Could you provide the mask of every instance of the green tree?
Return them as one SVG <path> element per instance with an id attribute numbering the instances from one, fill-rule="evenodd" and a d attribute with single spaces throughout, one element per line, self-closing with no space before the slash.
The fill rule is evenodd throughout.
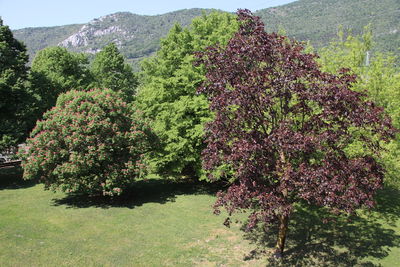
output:
<path id="1" fill-rule="evenodd" d="M 137 78 L 134 74 L 131 66 L 125 63 L 125 59 L 118 49 L 114 43 L 110 43 L 100 52 L 96 56 L 91 66 L 91 70 L 95 81 L 94 82 L 91 87 L 109 88 L 114 91 L 120 91 L 123 93 L 125 100 L 131 100 L 135 94 L 135 90 L 138 84 Z"/>
<path id="2" fill-rule="evenodd" d="M 339 32 L 338 39 L 331 42 L 329 46 L 321 49 L 319 61 L 323 70 L 335 74 L 339 73 L 341 68 L 350 68 L 353 73 L 357 76 L 357 81 L 352 85 L 352 89 L 358 91 L 365 91 L 369 94 L 370 99 L 385 109 L 392 118 L 393 124 L 396 128 L 400 129 L 400 73 L 399 69 L 396 65 L 397 58 L 393 55 L 388 53 L 372 53 L 374 46 L 373 36 L 369 26 L 364 28 L 364 34 L 360 36 L 354 36 L 348 33 L 347 37 L 341 29 Z M 385 182 L 390 185 L 400 186 L 400 181 L 398 171 L 400 168 L 400 137 L 398 134 L 397 138 L 385 146 L 386 150 L 383 154 L 383 160 L 387 170 Z"/>
<path id="3" fill-rule="evenodd" d="M 56 106 L 44 114 L 43 120 L 39 121 L 33 130 L 25 148 L 20 154 L 23 161 L 22 165 L 24 169 L 24 179 L 38 179 L 45 184 L 45 189 L 59 189 L 69 192 L 78 192 L 92 194 L 102 193 L 106 195 L 120 194 L 124 188 L 128 187 L 134 179 L 146 173 L 144 162 L 144 155 L 149 148 L 148 135 L 149 131 L 136 112 L 132 112 L 131 108 L 121 99 L 117 93 L 109 89 L 97 89 L 88 91 L 80 91 L 72 90 L 59 96 Z"/>
<path id="4" fill-rule="evenodd" d="M 88 60 L 84 54 L 81 54 L 70 52 L 65 48 L 59 47 L 48 47 L 38 52 L 32 63 L 30 77 L 32 87 L 40 97 L 42 111 L 44 111 L 54 106 L 59 95 L 72 89 L 79 89 L 86 88 L 91 81 L 90 73 L 87 68 Z"/>
<path id="5" fill-rule="evenodd" d="M 0 18 L 0 107 L 0 151 L 17 144 L 23 140 L 29 130 L 31 122 L 28 116 L 33 107 L 34 99 L 27 85 L 28 58 L 25 46 L 20 42 L 14 38 L 12 33 L 8 26 L 4 25 Z"/>
<path id="6" fill-rule="evenodd" d="M 166 38 L 161 41 L 161 48 L 154 57 L 144 60 L 142 64 L 142 84 L 138 92 L 138 102 L 146 117 L 150 119 L 151 126 L 160 139 L 160 145 L 151 160 L 156 172 L 164 176 L 194 175 L 199 177 L 203 176 L 200 155 L 204 146 L 203 139 L 203 124 L 212 117 L 208 107 L 208 100 L 202 95 L 196 95 L 196 89 L 205 80 L 205 71 L 203 66 L 194 67 L 193 63 L 195 59 L 194 53 L 217 43 L 226 44 L 239 27 L 234 15 L 225 13 L 215 12 L 195 19 L 189 27 L 184 29 L 176 24 L 170 31 Z"/>

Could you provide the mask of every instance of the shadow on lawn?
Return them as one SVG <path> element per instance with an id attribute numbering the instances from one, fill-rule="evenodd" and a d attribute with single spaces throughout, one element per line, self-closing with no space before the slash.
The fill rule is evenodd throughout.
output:
<path id="1" fill-rule="evenodd" d="M 100 208 L 123 207 L 133 208 L 148 203 L 163 203 L 175 201 L 176 196 L 180 195 L 207 194 L 215 195 L 221 188 L 219 185 L 190 180 L 177 181 L 164 179 L 149 179 L 145 180 L 136 181 L 131 188 L 122 195 L 117 197 L 91 196 L 74 194 L 69 194 L 65 197 L 61 199 L 53 199 L 54 205 L 58 206 L 63 205 L 73 208 L 100 207 Z"/>
<path id="2" fill-rule="evenodd" d="M 18 167 L 11 167 L 9 168 L 4 168 L 0 169 L 0 190 L 9 189 L 18 189 L 31 187 L 37 184 L 37 182 L 33 180 L 23 180 L 22 177 L 23 172 L 22 168 Z"/>
<path id="3" fill-rule="evenodd" d="M 275 262 L 271 257 L 270 266 L 378 266 L 367 259 L 372 258 L 377 260 L 385 258 L 389 253 L 391 248 L 400 247 L 400 236 L 393 230 L 382 225 L 382 223 L 394 225 L 395 221 L 400 219 L 400 191 L 392 189 L 384 189 L 377 196 L 378 205 L 375 211 L 364 213 L 364 216 L 333 216 L 325 210 L 315 207 L 299 207 L 293 215 L 290 222 L 290 229 L 287 238 L 287 246 L 284 258 L 281 262 Z M 245 238 L 257 245 L 257 249 L 244 258 L 248 260 L 271 255 L 265 251 L 266 248 L 272 251 L 276 241 L 277 229 L 261 230 L 261 226 L 259 230 L 245 233 Z M 328 223 L 323 223 L 320 218 L 328 218 Z"/>

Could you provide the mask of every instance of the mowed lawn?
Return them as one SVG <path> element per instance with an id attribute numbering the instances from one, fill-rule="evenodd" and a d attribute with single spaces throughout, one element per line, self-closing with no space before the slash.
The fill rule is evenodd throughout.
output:
<path id="1" fill-rule="evenodd" d="M 217 188 L 191 182 L 176 182 L 153 179 L 138 182 L 130 194 L 122 198 L 110 199 L 92 198 L 75 196 L 43 190 L 43 186 L 20 180 L 20 175 L 10 170 L 1 170 L 0 175 L 0 266 L 255 266 L 276 265 L 268 260 L 276 235 L 273 230 L 264 234 L 262 230 L 247 234 L 240 230 L 240 224 L 233 223 L 230 229 L 222 225 L 225 217 L 213 215 L 212 208 Z M 374 212 L 351 218 L 338 218 L 334 221 L 323 224 L 318 218 L 325 212 L 319 209 L 300 208 L 292 219 L 287 245 L 287 254 L 282 266 L 400 266 L 400 201 L 399 190 L 386 190 L 379 195 L 379 208 Z"/>

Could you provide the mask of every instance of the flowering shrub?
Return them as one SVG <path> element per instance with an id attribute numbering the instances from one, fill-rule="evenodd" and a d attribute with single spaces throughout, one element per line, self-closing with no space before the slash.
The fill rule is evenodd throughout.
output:
<path id="1" fill-rule="evenodd" d="M 80 192 L 92 194 L 103 193 L 103 195 L 118 195 L 136 178 L 145 174 L 144 154 L 149 147 L 148 138 L 149 129 L 141 122 L 138 112 L 132 112 L 125 102 L 123 102 L 117 93 L 108 89 L 96 89 L 86 92 L 73 90 L 59 96 L 56 106 L 44 114 L 43 121 L 38 121 L 24 150 L 20 151 L 24 173 L 24 179 L 38 179 L 45 184 L 45 189 L 58 189 L 69 192 Z"/>

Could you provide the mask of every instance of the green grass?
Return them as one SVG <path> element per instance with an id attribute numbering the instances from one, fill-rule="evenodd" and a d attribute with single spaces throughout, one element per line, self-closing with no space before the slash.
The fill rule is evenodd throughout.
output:
<path id="1" fill-rule="evenodd" d="M 215 188 L 190 182 L 178 183 L 154 179 L 138 182 L 130 195 L 122 198 L 114 199 L 91 198 L 44 191 L 42 185 L 21 181 L 19 174 L 7 170 L 0 173 L 0 266 L 7 266 L 265 266 L 268 262 L 268 256 L 275 240 L 275 234 L 273 229 L 266 233 L 260 231 L 244 234 L 239 228 L 240 224 L 233 224 L 231 228 L 222 226 L 225 216 L 213 216 L 211 207 L 215 200 Z M 344 218 L 337 218 L 335 223 L 322 224 L 318 218 L 325 211 L 318 209 L 300 208 L 291 221 L 291 227 L 287 242 L 288 246 L 284 266 L 397 266 L 400 253 L 400 201 L 399 190 L 386 190 L 380 194 L 378 210 L 360 217 L 354 217 L 350 223 Z"/>

